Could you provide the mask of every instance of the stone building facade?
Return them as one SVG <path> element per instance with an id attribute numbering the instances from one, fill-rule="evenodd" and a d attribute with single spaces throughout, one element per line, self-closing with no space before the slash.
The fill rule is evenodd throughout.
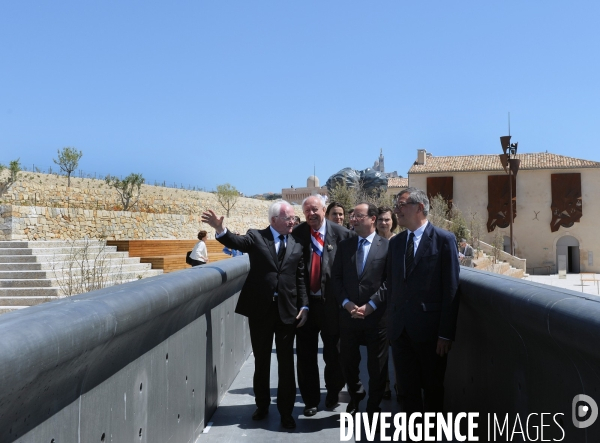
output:
<path id="1" fill-rule="evenodd" d="M 597 222 L 600 218 L 600 203 L 596 196 L 600 186 L 600 162 L 585 160 L 549 153 L 526 153 L 515 156 L 521 161 L 516 180 L 513 195 L 516 214 L 513 225 L 513 238 L 516 256 L 527 259 L 528 273 L 556 273 L 561 259 L 568 272 L 600 272 L 600 238 L 597 234 Z M 485 229 L 481 240 L 491 244 L 494 240 L 495 232 L 500 232 L 504 238 L 506 249 L 510 247 L 507 209 L 509 204 L 508 187 L 496 186 L 495 182 L 508 184 L 508 177 L 502 166 L 498 155 L 451 156 L 435 157 L 421 149 L 414 164 L 409 171 L 409 184 L 433 194 L 440 193 L 460 209 L 465 215 L 476 214 L 492 231 Z"/>
<path id="2" fill-rule="evenodd" d="M 319 194 L 328 197 L 328 192 L 326 187 L 321 187 L 318 176 L 312 175 L 308 177 L 306 187 L 294 188 L 294 187 L 282 189 L 282 199 L 297 205 L 301 204 L 304 199 L 310 196 Z"/>

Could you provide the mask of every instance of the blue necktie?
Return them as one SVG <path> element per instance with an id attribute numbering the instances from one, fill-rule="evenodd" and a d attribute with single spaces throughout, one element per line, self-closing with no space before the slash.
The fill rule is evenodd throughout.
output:
<path id="1" fill-rule="evenodd" d="M 356 256 L 356 260 L 357 274 L 359 277 L 361 276 L 363 271 L 364 257 L 364 246 L 367 241 L 367 240 L 363 238 L 359 242 Z"/>

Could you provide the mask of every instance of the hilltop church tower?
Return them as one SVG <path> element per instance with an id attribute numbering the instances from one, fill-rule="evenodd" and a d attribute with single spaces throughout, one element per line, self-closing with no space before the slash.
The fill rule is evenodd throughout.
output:
<path id="1" fill-rule="evenodd" d="M 383 173 L 385 172 L 384 163 L 384 157 L 381 148 L 379 159 L 374 162 L 373 170 Z"/>

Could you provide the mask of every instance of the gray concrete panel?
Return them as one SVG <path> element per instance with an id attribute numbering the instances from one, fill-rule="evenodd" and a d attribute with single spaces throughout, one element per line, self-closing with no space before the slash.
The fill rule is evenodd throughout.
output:
<path id="1" fill-rule="evenodd" d="M 250 354 L 249 340 L 233 337 L 234 333 L 247 334 L 247 320 L 232 312 L 249 268 L 247 257 L 241 257 L 211 265 L 160 276 L 65 299 L 4 315 L 0 319 L 0 386 L 2 394 L 0 401 L 0 441 L 92 442 L 97 441 L 184 442 L 195 440 L 244 361 L 233 357 Z M 212 408 L 204 403 L 214 398 Z M 245 344 L 249 349 L 234 349 Z M 214 375 L 214 383 L 210 380 L 209 373 Z"/>
<path id="2" fill-rule="evenodd" d="M 449 356 L 446 378 L 446 404 L 450 411 L 477 412 L 487 421 L 487 414 L 511 414 L 511 429 L 517 412 L 523 420 L 533 413 L 564 414 L 556 417 L 565 434 L 565 441 L 571 442 L 600 441 L 600 422 L 586 429 L 577 429 L 572 422 L 572 399 L 579 394 L 586 394 L 600 402 L 600 298 L 576 292 L 466 268 L 461 268 L 460 296 L 461 300 L 456 341 Z M 544 439 L 562 439 L 562 430 L 550 420 L 551 426 L 545 429 Z M 533 424 L 539 425 L 539 417 L 533 417 Z"/>

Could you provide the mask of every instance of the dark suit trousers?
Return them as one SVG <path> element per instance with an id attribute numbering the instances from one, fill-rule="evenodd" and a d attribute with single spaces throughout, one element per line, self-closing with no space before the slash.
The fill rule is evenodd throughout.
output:
<path id="1" fill-rule="evenodd" d="M 393 359 L 396 372 L 399 400 L 402 412 L 410 413 L 419 412 L 443 412 L 444 392 L 444 378 L 448 356 L 440 357 L 436 354 L 437 340 L 419 342 L 412 340 L 404 330 L 398 339 L 391 342 Z M 420 390 L 423 389 L 423 397 Z"/>
<path id="2" fill-rule="evenodd" d="M 366 344 L 367 350 L 367 368 L 369 376 L 369 394 L 366 412 L 377 412 L 383 396 L 388 375 L 388 341 L 385 327 L 378 326 L 364 327 L 365 320 L 346 318 L 340 318 L 340 353 L 345 377 L 351 398 L 358 401 L 364 397 L 365 391 L 359 376 L 360 372 L 359 368 L 361 359 L 360 344 Z M 341 313 L 344 317 L 348 317 L 345 313 Z"/>
<path id="3" fill-rule="evenodd" d="M 270 389 L 270 372 L 273 337 L 275 335 L 276 350 L 278 363 L 278 374 L 277 407 L 281 415 L 291 415 L 294 406 L 296 394 L 296 385 L 295 381 L 293 347 L 296 323 L 286 324 L 281 321 L 276 300 L 270 304 L 269 311 L 263 316 L 254 316 L 249 318 L 250 337 L 255 361 L 253 384 L 256 405 L 260 408 L 268 408 L 271 402 Z"/>
<path id="4" fill-rule="evenodd" d="M 339 331 L 331 324 L 337 324 L 337 310 L 333 311 L 332 307 L 319 300 L 310 298 L 310 302 L 308 319 L 304 326 L 296 329 L 296 344 L 298 383 L 304 404 L 308 407 L 317 407 L 320 402 L 320 380 L 318 362 L 318 339 L 320 331 L 323 344 L 323 359 L 325 363 L 324 379 L 326 388 L 328 393 L 337 394 L 344 387 L 344 382 L 339 354 Z"/>

